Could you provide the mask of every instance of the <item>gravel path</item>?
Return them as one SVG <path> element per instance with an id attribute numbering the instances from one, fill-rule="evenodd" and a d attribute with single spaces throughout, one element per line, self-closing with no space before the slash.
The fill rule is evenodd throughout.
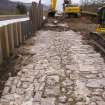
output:
<path id="1" fill-rule="evenodd" d="M 33 45 L 28 48 L 29 52 L 33 53 L 33 56 L 29 64 L 22 67 L 21 70 L 16 77 L 10 77 L 5 85 L 5 87 L 0 100 L 0 105 L 105 105 L 105 66 L 104 61 L 101 57 L 100 54 L 96 53 L 92 47 L 91 46 L 82 44 L 82 36 L 72 31 L 64 31 L 60 32 L 52 31 L 39 31 L 36 37 L 33 37 L 34 43 Z"/>

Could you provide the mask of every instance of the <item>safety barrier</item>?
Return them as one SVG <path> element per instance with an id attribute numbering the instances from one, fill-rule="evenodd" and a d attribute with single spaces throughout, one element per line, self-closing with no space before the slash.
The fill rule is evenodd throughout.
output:
<path id="1" fill-rule="evenodd" d="M 15 48 L 19 47 L 27 38 L 32 36 L 31 31 L 31 25 L 29 20 L 27 17 L 26 21 L 24 18 L 23 21 L 18 19 L 11 20 L 9 23 L 9 21 L 5 21 L 3 22 L 7 24 L 5 24 L 0 27 L 0 63 L 2 63 L 2 61 L 6 59 L 15 53 L 14 50 L 15 52 Z M 11 23 L 12 22 L 14 23 Z"/>
<path id="2" fill-rule="evenodd" d="M 32 3 L 32 6 L 30 10 L 30 20 L 29 18 L 15 19 L 3 21 L 0 22 L 0 64 L 5 60 L 11 56 L 11 55 L 15 54 L 15 49 L 21 45 L 25 40 L 34 35 L 35 35 L 36 29 L 37 31 L 40 27 L 41 28 L 43 21 L 43 6 L 40 4 Z"/>

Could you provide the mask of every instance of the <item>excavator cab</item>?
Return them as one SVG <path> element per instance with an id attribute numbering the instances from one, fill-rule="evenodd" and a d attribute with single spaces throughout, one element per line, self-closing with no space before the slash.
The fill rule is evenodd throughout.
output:
<path id="1" fill-rule="evenodd" d="M 105 7 L 101 7 L 103 8 L 99 8 L 98 13 L 98 25 L 96 29 L 96 32 L 101 33 L 105 33 Z"/>
<path id="2" fill-rule="evenodd" d="M 80 6 L 77 5 L 73 5 L 71 1 L 72 0 L 64 0 L 63 8 L 64 14 L 69 16 L 72 15 L 76 15 L 74 16 L 79 17 L 81 13 L 81 10 Z"/>

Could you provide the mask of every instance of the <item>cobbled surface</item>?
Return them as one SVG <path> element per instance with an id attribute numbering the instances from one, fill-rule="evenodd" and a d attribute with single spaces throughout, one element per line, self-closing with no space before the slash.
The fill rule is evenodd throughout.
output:
<path id="1" fill-rule="evenodd" d="M 0 100 L 0 105 L 105 105 L 105 66 L 104 61 L 101 57 L 100 54 L 96 53 L 92 47 L 88 45 L 84 45 L 82 42 L 82 36 L 78 33 L 76 33 L 72 31 L 64 31 L 60 32 L 52 31 L 40 31 L 36 34 L 38 35 L 32 39 L 34 39 L 34 43 L 35 44 L 30 47 L 29 52 L 33 52 L 34 54 L 31 61 L 28 65 L 24 65 L 21 69 L 21 70 L 16 77 L 10 77 L 7 82 L 6 81 L 5 87 Z"/>

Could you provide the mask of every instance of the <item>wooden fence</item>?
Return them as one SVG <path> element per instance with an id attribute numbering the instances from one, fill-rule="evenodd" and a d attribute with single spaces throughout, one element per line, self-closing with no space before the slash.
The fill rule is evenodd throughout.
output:
<path id="1" fill-rule="evenodd" d="M 41 28 L 41 24 L 43 23 L 43 5 L 35 3 L 34 1 L 32 4 L 32 6 L 30 11 L 30 15 L 29 13 L 32 27 L 32 33 L 35 33 L 36 30 Z"/>
<path id="2" fill-rule="evenodd" d="M 4 25 L 0 27 L 0 64 L 5 60 L 10 57 L 10 56 L 14 54 L 16 48 L 20 46 L 25 40 L 34 35 L 35 35 L 36 30 L 40 29 L 42 25 L 43 21 L 43 6 L 41 4 L 37 4 L 33 2 L 32 5 L 31 9 L 30 10 L 30 19 L 28 19 L 25 21 L 18 21 L 11 23 L 7 23 L 7 25 Z"/>

